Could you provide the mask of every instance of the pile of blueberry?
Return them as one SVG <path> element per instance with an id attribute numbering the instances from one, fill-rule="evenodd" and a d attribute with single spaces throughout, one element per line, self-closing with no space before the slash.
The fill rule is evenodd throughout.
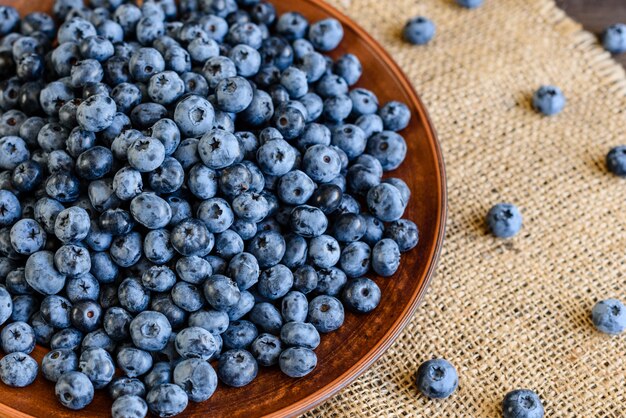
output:
<path id="1" fill-rule="evenodd" d="M 191 402 L 210 399 L 219 383 L 241 388 L 256 378 L 259 366 L 275 366 L 294 379 L 307 375 L 316 367 L 320 335 L 342 327 L 345 309 L 357 313 L 371 312 L 380 302 L 381 290 L 367 275 L 392 276 L 399 267 L 401 254 L 418 245 L 418 229 L 413 222 L 401 218 L 412 194 L 404 181 L 382 175 L 399 167 L 408 147 L 399 132 L 408 126 L 411 114 L 406 104 L 394 101 L 380 105 L 374 92 L 353 87 L 363 72 L 358 57 L 348 53 L 334 60 L 324 54 L 340 44 L 344 30 L 335 18 L 311 22 L 297 12 L 278 16 L 271 3 L 255 0 L 145 0 L 141 6 L 119 0 L 56 0 L 53 16 L 32 12 L 21 19 L 15 9 L 0 5 L 0 264 L 0 324 L 6 324 L 1 334 L 0 380 L 17 388 L 31 384 L 39 371 L 54 383 L 58 401 L 69 409 L 82 409 L 92 401 L 95 389 L 107 389 L 114 400 L 112 416 L 177 415 Z M 36 343 L 51 348 L 40 365 L 29 355 Z"/>

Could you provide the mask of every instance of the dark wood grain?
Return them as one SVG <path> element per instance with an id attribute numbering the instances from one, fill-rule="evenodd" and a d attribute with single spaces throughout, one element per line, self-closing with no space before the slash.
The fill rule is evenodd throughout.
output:
<path id="1" fill-rule="evenodd" d="M 557 4 L 573 18 L 582 23 L 585 28 L 599 36 L 606 27 L 612 24 L 620 22 L 626 22 L 626 1 L 622 0 L 556 0 Z M 626 66 L 626 54 L 616 55 L 614 58 Z"/>
<path id="2" fill-rule="evenodd" d="M 276 368 L 263 369 L 256 380 L 245 388 L 238 389 L 220 386 L 212 398 L 202 403 L 191 403 L 183 416 L 190 417 L 209 417 L 250 418 L 260 416 L 293 416 L 322 402 L 353 380 L 376 360 L 389 346 L 412 316 L 433 272 L 443 239 L 446 214 L 446 195 L 444 167 L 440 148 L 425 109 L 408 80 L 382 47 L 352 21 L 320 0 L 274 0 L 280 11 L 297 10 L 313 21 L 333 15 L 343 23 L 345 32 L 344 42 L 331 54 L 335 56 L 349 52 L 356 54 L 363 63 L 364 75 L 358 85 L 375 91 L 382 103 L 393 99 L 407 102 L 412 112 L 411 124 L 402 132 L 408 142 L 408 156 L 404 164 L 391 174 L 406 181 L 414 195 L 405 214 L 420 227 L 420 242 L 416 248 L 405 254 L 399 272 L 391 278 L 372 277 L 382 290 L 381 302 L 376 311 L 368 315 L 347 314 L 344 326 L 339 330 L 322 338 L 322 343 L 316 351 L 319 360 L 318 367 L 307 377 L 300 379 L 289 379 Z M 39 376 L 33 385 L 25 389 L 13 389 L 0 384 L 0 416 L 72 417 L 109 416 L 111 400 L 100 390 L 93 403 L 84 410 L 75 412 L 62 408 L 55 399 L 53 385 Z M 18 0 L 2 0 L 4 4 L 16 5 L 23 11 L 46 10 L 44 2 Z M 39 361 L 46 351 L 38 346 L 34 355 Z"/>

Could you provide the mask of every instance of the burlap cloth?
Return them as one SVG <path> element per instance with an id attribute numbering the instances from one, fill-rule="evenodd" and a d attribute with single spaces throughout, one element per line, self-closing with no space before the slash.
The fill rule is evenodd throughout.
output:
<path id="1" fill-rule="evenodd" d="M 383 44 L 408 75 L 428 108 L 443 148 L 448 177 L 449 213 L 446 238 L 437 273 L 421 306 L 399 339 L 368 372 L 334 398 L 311 412 L 308 416 L 429 417 L 499 417 L 503 394 L 515 388 L 530 388 L 539 393 L 549 417 L 626 417 L 626 335 L 612 338 L 595 331 L 588 315 L 595 301 L 613 296 L 626 301 L 626 213 L 626 181 L 607 173 L 603 160 L 610 147 L 625 142 L 626 79 L 623 70 L 602 50 L 595 39 L 548 0 L 486 0 L 484 7 L 472 11 L 459 8 L 453 0 L 331 0 Z M 448 400 L 430 401 L 417 393 L 413 376 L 421 361 L 442 356 L 455 364 L 460 376 L 459 389 Z M 492 204 L 502 201 L 515 202 L 524 215 L 524 228 L 516 238 L 506 241 L 493 238 L 485 232 L 483 217 Z M 529 98 L 542 83 L 560 85 L 568 99 L 565 111 L 554 118 L 542 117 L 531 110 Z M 429 46 L 408 46 L 398 36 L 407 17 L 426 15 L 437 23 L 437 34 Z"/>

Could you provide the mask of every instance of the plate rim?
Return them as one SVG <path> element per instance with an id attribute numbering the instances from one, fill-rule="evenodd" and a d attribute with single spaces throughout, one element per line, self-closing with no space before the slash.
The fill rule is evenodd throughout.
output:
<path id="1" fill-rule="evenodd" d="M 438 192 L 441 202 L 441 209 L 436 219 L 439 224 L 436 229 L 437 236 L 433 250 L 430 255 L 430 264 L 426 272 L 424 284 L 413 293 L 411 303 L 405 307 L 401 315 L 391 326 L 376 346 L 347 370 L 327 385 L 288 406 L 264 415 L 267 418 L 273 418 L 294 417 L 311 410 L 333 396 L 353 382 L 375 363 L 390 347 L 396 340 L 412 318 L 426 293 L 437 268 L 443 246 L 445 236 L 448 212 L 447 178 L 444 159 L 438 135 L 426 108 L 408 77 L 388 51 L 371 35 L 353 19 L 335 7 L 322 0 L 298 0 L 308 2 L 318 7 L 330 16 L 338 19 L 344 25 L 348 25 L 375 50 L 386 67 L 396 76 L 417 109 L 426 131 L 433 140 L 429 141 L 437 161 L 438 170 L 437 174 L 440 179 L 438 186 Z"/>

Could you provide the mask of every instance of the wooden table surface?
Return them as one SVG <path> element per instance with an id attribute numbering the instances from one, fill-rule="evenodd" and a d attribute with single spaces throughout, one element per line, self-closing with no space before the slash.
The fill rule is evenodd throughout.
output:
<path id="1" fill-rule="evenodd" d="M 626 0 L 556 0 L 557 4 L 572 17 L 583 24 L 586 29 L 599 35 L 609 25 L 620 22 L 626 23 Z M 626 53 L 621 55 L 614 57 L 626 67 Z"/>

